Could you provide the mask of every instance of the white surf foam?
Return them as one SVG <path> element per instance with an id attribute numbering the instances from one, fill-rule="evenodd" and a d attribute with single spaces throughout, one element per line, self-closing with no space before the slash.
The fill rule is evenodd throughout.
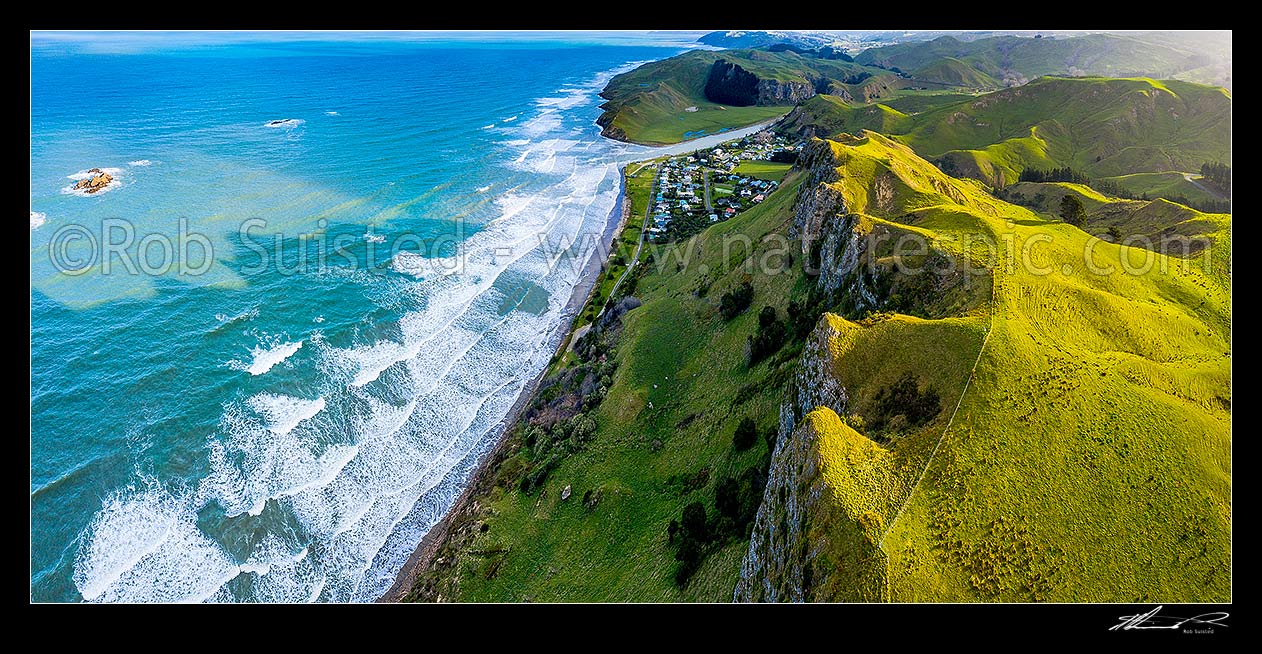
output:
<path id="1" fill-rule="evenodd" d="M 129 165 L 135 167 L 148 167 L 153 163 L 149 160 L 145 159 L 138 160 L 129 162 Z"/>
<path id="2" fill-rule="evenodd" d="M 513 116 L 502 119 L 501 123 L 502 122 L 506 123 L 514 121 L 520 116 L 518 115 L 513 115 Z"/>
<path id="3" fill-rule="evenodd" d="M 76 586 L 86 600 L 108 602 L 168 602 L 195 601 L 211 593 L 238 572 L 229 555 L 198 529 L 196 515 L 185 498 L 175 497 L 150 480 L 145 487 L 125 489 L 108 497 L 84 533 L 73 576 Z"/>
<path id="4" fill-rule="evenodd" d="M 338 111 L 326 111 L 324 112 L 326 116 L 338 116 L 340 115 Z"/>
<path id="5" fill-rule="evenodd" d="M 34 230 L 44 225 L 47 221 L 47 217 L 45 213 L 32 211 L 30 213 L 30 230 Z"/>
<path id="6" fill-rule="evenodd" d="M 492 187 L 491 185 L 487 185 L 477 188 L 476 191 L 478 193 L 484 193 L 490 190 Z"/>
<path id="7" fill-rule="evenodd" d="M 565 263 L 571 256 L 557 246 L 585 234 L 602 233 L 618 194 L 617 145 L 565 142 L 560 132 L 545 132 L 520 162 L 505 161 L 507 167 L 547 168 L 551 186 L 536 185 L 495 198 L 497 217 L 470 235 L 462 245 L 464 264 L 449 274 L 430 275 L 407 263 L 420 255 L 401 253 L 391 265 L 414 276 L 370 277 L 363 282 L 384 300 L 401 294 L 414 300 L 391 336 L 338 347 L 312 335 L 313 356 L 294 360 L 319 366 L 308 375 L 315 386 L 302 391 L 274 389 L 226 402 L 219 431 L 209 442 L 211 472 L 177 515 L 191 515 L 211 501 L 222 505 L 229 520 L 279 512 L 298 524 L 304 542 L 292 542 L 290 530 L 270 532 L 245 561 L 187 566 L 180 599 L 279 601 L 369 601 L 381 595 L 422 536 L 455 501 L 479 457 L 492 446 L 498 425 L 515 400 L 523 384 L 548 363 L 550 340 L 567 320 L 563 310 L 582 266 Z M 131 585 L 153 585 L 163 580 L 147 562 L 122 559 L 101 568 L 123 572 L 91 577 L 78 587 L 96 589 L 96 598 L 124 599 L 141 595 Z M 293 355 L 299 345 L 264 339 L 246 370 L 282 347 L 294 348 L 266 369 Z M 528 312 L 513 309 L 529 289 L 541 291 L 547 301 Z M 94 532 L 82 552 L 101 539 Z M 170 556 L 165 539 L 156 550 Z M 306 401 L 289 393 L 321 398 Z"/>
<path id="8" fill-rule="evenodd" d="M 481 129 L 486 130 L 492 129 L 497 125 L 494 123 L 483 126 Z"/>
<path id="9" fill-rule="evenodd" d="M 319 397 L 314 400 L 307 400 L 289 396 L 270 393 L 260 393 L 250 398 L 247 404 L 266 420 L 270 431 L 275 434 L 287 434 L 299 424 L 323 411 L 326 405 L 325 397 Z"/>
<path id="10" fill-rule="evenodd" d="M 251 348 L 252 361 L 247 364 L 234 360 L 228 362 L 228 366 L 238 370 L 243 370 L 254 376 L 265 374 L 274 367 L 287 359 L 298 351 L 303 346 L 303 341 L 285 342 L 266 346 L 260 345 Z"/>

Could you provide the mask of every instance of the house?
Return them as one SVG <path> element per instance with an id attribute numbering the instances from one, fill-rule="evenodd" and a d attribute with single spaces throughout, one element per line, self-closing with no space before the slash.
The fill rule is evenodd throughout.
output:
<path id="1" fill-rule="evenodd" d="M 746 188 L 747 189 L 742 189 L 739 194 L 743 197 L 749 197 L 753 194 L 752 193 L 750 189 Z"/>
<path id="2" fill-rule="evenodd" d="M 756 195 L 752 198 L 753 202 L 760 202 L 764 200 L 765 196 L 764 195 L 760 193 L 760 194 Z"/>
<path id="3" fill-rule="evenodd" d="M 709 213 L 709 218 L 710 222 L 717 222 L 718 220 L 718 215 L 715 213 L 711 213 L 710 215 Z"/>
<path id="4" fill-rule="evenodd" d="M 729 207 L 724 210 L 724 216 L 729 218 L 736 214 L 736 209 L 729 206 Z"/>

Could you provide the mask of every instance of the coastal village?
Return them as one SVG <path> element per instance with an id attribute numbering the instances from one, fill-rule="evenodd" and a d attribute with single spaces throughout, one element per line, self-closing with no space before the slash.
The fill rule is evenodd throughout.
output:
<path id="1" fill-rule="evenodd" d="M 686 238 L 702 230 L 711 224 L 726 220 L 761 202 L 779 186 L 779 181 L 802 147 L 801 141 L 794 142 L 765 130 L 743 139 L 668 159 L 660 167 L 652 200 L 651 223 L 646 232 L 653 242 L 660 243 Z M 767 162 L 760 166 L 754 162 Z"/>

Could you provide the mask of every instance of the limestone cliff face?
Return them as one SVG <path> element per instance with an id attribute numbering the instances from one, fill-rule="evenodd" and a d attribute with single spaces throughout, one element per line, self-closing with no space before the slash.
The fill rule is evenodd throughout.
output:
<path id="1" fill-rule="evenodd" d="M 713 63 L 707 77 L 705 92 L 706 98 L 713 102 L 736 106 L 795 104 L 814 95 L 816 90 L 814 85 L 805 81 L 785 81 L 761 78 L 734 62 L 722 58 Z"/>
<path id="2" fill-rule="evenodd" d="M 795 544 L 804 542 L 804 514 L 814 511 L 826 492 L 819 474 L 818 458 L 813 453 L 813 441 L 804 434 L 799 438 L 792 438 L 800 421 L 817 406 L 831 407 L 834 412 L 844 413 L 848 398 L 839 381 L 827 371 L 831 357 L 829 344 L 836 335 L 827 321 L 823 321 L 812 334 L 801 355 L 799 369 L 780 411 L 778 431 L 763 502 L 756 516 L 749 550 L 743 562 L 734 600 L 748 602 L 805 601 L 803 578 L 807 562 L 795 556 Z"/>
<path id="3" fill-rule="evenodd" d="M 840 178 L 833 150 L 827 141 L 813 139 L 799 154 L 798 165 L 805 170 L 806 178 L 801 185 L 794 203 L 793 218 L 788 231 L 789 239 L 800 239 L 802 254 L 808 253 L 812 244 L 821 234 L 826 223 L 847 211 L 840 188 L 836 184 Z"/>
<path id="4" fill-rule="evenodd" d="M 777 440 L 764 499 L 755 520 L 749 551 L 744 561 L 734 595 L 735 602 L 888 601 L 887 559 L 879 544 L 883 524 L 879 515 L 856 488 L 864 482 L 862 471 L 887 465 L 889 454 L 871 441 L 847 427 L 833 410 L 823 405 L 808 412 L 791 432 Z M 847 467 L 857 461 L 860 472 L 856 473 Z"/>
<path id="5" fill-rule="evenodd" d="M 783 81 L 762 79 L 758 83 L 758 105 L 792 105 L 816 95 L 814 85 L 801 81 Z"/>
<path id="6" fill-rule="evenodd" d="M 822 292 L 833 293 L 845 284 L 859 311 L 879 308 L 880 302 L 874 280 L 875 270 L 871 264 L 874 253 L 872 245 L 887 240 L 890 229 L 849 211 L 841 188 L 837 157 L 828 141 L 814 140 L 800 154 L 799 164 L 807 170 L 807 178 L 801 186 L 794 205 L 794 217 L 788 233 L 790 238 L 799 240 L 803 254 L 808 255 L 806 263 L 815 269 L 809 271 L 818 274 L 817 284 Z M 881 185 L 878 180 L 876 196 L 880 195 Z"/>

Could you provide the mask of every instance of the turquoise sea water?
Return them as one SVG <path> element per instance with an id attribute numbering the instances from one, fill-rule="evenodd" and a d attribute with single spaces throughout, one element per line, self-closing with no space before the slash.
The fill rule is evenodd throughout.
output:
<path id="1" fill-rule="evenodd" d="M 568 243 L 603 231 L 619 192 L 618 162 L 644 157 L 647 150 L 599 138 L 597 94 L 612 72 L 680 50 L 648 39 L 611 44 L 551 41 L 353 40 L 295 42 L 171 43 L 149 37 L 140 45 L 33 36 L 31 58 L 31 594 L 36 601 L 365 601 L 379 597 L 423 534 L 451 504 L 521 388 L 543 367 L 581 267 L 565 254 Z M 67 189 L 93 166 L 114 173 L 115 186 L 91 197 Z M 102 256 L 103 242 L 126 243 L 116 255 Z M 183 250 L 185 267 L 163 267 Z"/>

